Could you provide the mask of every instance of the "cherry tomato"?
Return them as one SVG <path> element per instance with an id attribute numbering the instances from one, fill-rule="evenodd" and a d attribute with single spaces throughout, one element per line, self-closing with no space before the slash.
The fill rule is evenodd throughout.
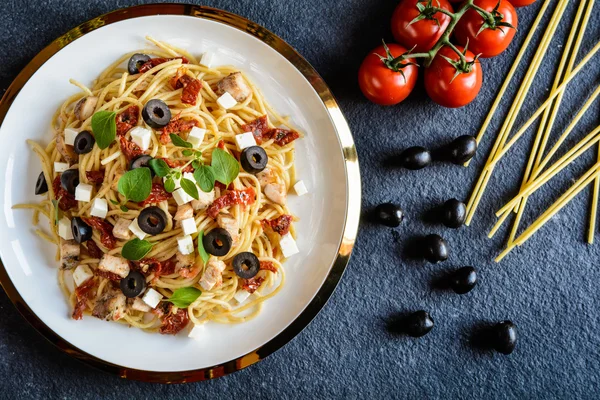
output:
<path id="1" fill-rule="evenodd" d="M 527 6 L 532 4 L 537 0 L 510 0 L 510 3 L 515 7 L 522 7 Z"/>
<path id="2" fill-rule="evenodd" d="M 444 46 L 438 52 L 432 63 L 425 71 L 424 82 L 427 93 L 432 100 L 440 105 L 450 108 L 456 108 L 464 106 L 474 100 L 480 90 L 482 82 L 482 71 L 480 61 L 475 61 L 470 68 L 470 72 L 461 72 L 455 77 L 456 69 L 443 56 L 456 61 L 460 60 L 459 56 L 450 47 Z M 465 54 L 466 61 L 472 62 L 475 57 L 473 53 L 467 50 Z M 456 46 L 462 53 L 464 48 Z"/>
<path id="3" fill-rule="evenodd" d="M 379 46 L 370 53 L 364 60 L 360 67 L 358 75 L 359 85 L 364 95 L 371 101 L 377 104 L 384 105 L 392 105 L 402 102 L 410 93 L 416 84 L 418 72 L 418 67 L 414 65 L 407 65 L 401 69 L 403 73 L 395 71 L 387 67 L 383 61 L 378 56 L 386 57 L 386 52 L 384 46 Z M 388 44 L 389 49 L 392 57 L 398 57 L 408 50 L 398 44 Z M 404 63 L 414 62 L 414 59 L 408 59 Z"/>
<path id="4" fill-rule="evenodd" d="M 435 44 L 443 34 L 450 22 L 450 17 L 440 12 L 435 13 L 431 19 L 423 19 L 412 24 L 409 23 L 419 16 L 420 13 L 417 4 L 418 0 L 402 0 L 396 8 L 392 16 L 391 27 L 393 35 L 396 41 L 411 50 L 416 45 L 414 52 L 422 52 L 429 51 Z M 453 12 L 451 4 L 446 0 L 433 0 L 432 5 Z M 427 3 L 423 1 L 418 2 L 425 6 Z"/>
<path id="5" fill-rule="evenodd" d="M 502 15 L 501 22 L 511 24 L 514 28 L 507 26 L 497 26 L 493 29 L 487 28 L 480 32 L 480 29 L 484 23 L 483 17 L 474 9 L 469 9 L 458 22 L 455 28 L 454 32 L 457 42 L 464 46 L 468 43 L 468 49 L 483 58 L 487 58 L 497 56 L 507 48 L 514 37 L 518 22 L 517 14 L 515 8 L 506 0 L 500 0 L 498 9 L 497 11 Z M 475 0 L 474 4 L 482 8 L 487 11 L 492 12 L 498 3 L 498 0 Z M 497 21 L 500 22 L 500 16 Z"/>

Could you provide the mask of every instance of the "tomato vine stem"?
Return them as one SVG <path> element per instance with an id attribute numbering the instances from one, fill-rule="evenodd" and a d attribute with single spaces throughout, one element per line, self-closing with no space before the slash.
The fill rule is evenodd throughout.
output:
<path id="1" fill-rule="evenodd" d="M 428 11 L 435 13 L 440 12 L 450 17 L 450 22 L 443 34 L 432 48 L 432 49 L 426 52 L 412 53 L 410 51 L 399 56 L 387 62 L 388 66 L 392 69 L 401 68 L 404 64 L 402 63 L 408 59 L 415 59 L 420 58 L 425 60 L 423 64 L 426 68 L 430 65 L 440 49 L 444 46 L 450 47 L 460 58 L 461 64 L 466 65 L 467 61 L 464 54 L 454 45 L 450 41 L 450 37 L 455 27 L 462 16 L 470 9 L 476 9 L 484 18 L 495 19 L 493 14 L 475 5 L 473 0 L 467 0 L 463 5 L 460 10 L 454 13 L 439 7 L 430 7 Z"/>

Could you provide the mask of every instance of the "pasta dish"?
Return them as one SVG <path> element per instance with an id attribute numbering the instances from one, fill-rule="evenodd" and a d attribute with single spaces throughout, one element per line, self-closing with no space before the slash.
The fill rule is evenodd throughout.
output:
<path id="1" fill-rule="evenodd" d="M 72 318 L 80 320 L 85 314 L 164 334 L 176 334 L 188 327 L 188 336 L 199 338 L 205 322 L 241 323 L 259 314 L 265 300 L 277 294 L 286 280 L 282 262 L 299 251 L 295 241 L 294 217 L 287 206 L 287 196 L 293 186 L 296 196 L 308 193 L 304 182 L 296 180 L 294 166 L 294 142 L 303 136 L 268 104 L 256 86 L 236 67 L 215 65 L 215 53 L 206 52 L 198 58 L 188 52 L 148 37 L 154 48 L 126 54 L 105 69 L 90 86 L 71 80 L 81 91 L 67 99 L 55 113 L 51 123 L 54 135 L 47 146 L 27 141 L 42 163 L 34 194 L 44 197 L 39 203 L 14 206 L 33 210 L 33 224 L 38 226 L 40 213 L 49 219 L 49 230 L 36 228 L 37 235 L 57 245 L 58 281 L 73 308 Z"/>

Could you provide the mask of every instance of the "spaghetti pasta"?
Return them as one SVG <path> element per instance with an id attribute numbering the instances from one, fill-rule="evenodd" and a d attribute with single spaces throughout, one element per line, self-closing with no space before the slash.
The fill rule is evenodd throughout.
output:
<path id="1" fill-rule="evenodd" d="M 53 116 L 54 139 L 45 148 L 35 142 L 27 141 L 41 162 L 43 174 L 48 186 L 47 199 L 37 204 L 25 204 L 14 207 L 34 210 L 34 225 L 40 212 L 50 219 L 50 234 L 39 231 L 38 235 L 58 245 L 57 258 L 64 262 L 59 271 L 59 284 L 74 308 L 73 317 L 79 319 L 84 313 L 154 332 L 177 333 L 190 321 L 196 325 L 211 321 L 221 323 L 238 323 L 256 317 L 265 301 L 279 292 L 285 282 L 283 237 L 293 241 L 293 219 L 284 198 L 295 181 L 293 140 L 302 136 L 267 103 L 256 86 L 241 71 L 231 66 L 205 67 L 186 51 L 148 37 L 157 48 L 125 54 L 102 72 L 89 88 L 80 82 L 70 81 L 82 91 L 67 99 Z M 171 174 L 163 180 L 160 175 L 153 178 L 150 194 L 142 201 L 131 201 L 122 190 L 124 176 L 134 168 L 133 161 L 141 155 L 156 160 L 163 160 Z M 238 163 L 244 153 L 239 141 L 243 133 L 263 149 L 268 159 L 267 168 L 252 173 L 242 170 L 229 182 L 219 182 L 215 165 L 216 150 Z M 124 247 L 140 228 L 140 214 L 149 204 L 165 216 L 163 231 L 142 238 L 150 249 L 141 258 L 125 260 Z M 54 168 L 54 162 L 66 162 L 79 173 L 77 189 L 90 185 L 94 193 L 88 201 L 76 201 Z M 201 236 L 219 228 L 231 237 L 231 249 L 223 256 L 204 257 Z M 116 138 L 105 148 L 100 148 L 98 132 L 93 127 L 93 117 L 104 111 L 115 113 Z M 147 293 L 125 297 L 122 281 L 127 278 L 111 267 L 112 259 L 127 271 L 143 274 Z M 152 129 L 142 110 L 150 100 L 159 100 L 168 106 L 171 118 L 167 125 Z M 79 218 L 93 229 L 91 239 L 78 244 L 61 230 L 60 213 L 66 220 Z M 96 143 L 90 151 L 77 154 L 65 138 L 66 129 L 94 132 Z M 252 252 L 260 263 L 260 270 L 252 277 L 242 278 L 232 265 L 234 256 L 242 252 Z M 204 165 L 215 175 L 214 190 L 204 189 L 194 173 Z M 182 308 L 171 300 L 179 289 L 194 288 L 196 295 Z M 168 190 L 167 180 L 177 176 L 182 190 L 192 196 L 186 200 L 177 194 L 180 189 Z M 145 57 L 135 73 L 122 65 L 141 52 Z M 136 128 L 143 128 L 152 133 L 146 147 L 133 136 Z M 76 245 L 76 269 L 64 268 L 70 245 Z M 86 266 L 92 274 L 82 281 L 72 281 L 80 266 Z M 95 216 L 97 199 L 108 206 L 104 218 Z M 93 97 L 93 114 L 82 116 L 83 103 Z M 237 96 L 235 105 L 223 108 L 220 97 Z M 203 136 L 193 147 L 191 131 L 197 127 Z M 188 235 L 195 243 L 191 251 L 181 243 Z M 196 186 L 195 192 L 184 184 L 189 177 Z M 158 174 L 152 163 L 140 166 Z M 145 296 L 164 299 L 158 305 Z M 183 218 L 193 221 L 184 228 Z M 243 96 L 235 92 L 244 89 Z"/>

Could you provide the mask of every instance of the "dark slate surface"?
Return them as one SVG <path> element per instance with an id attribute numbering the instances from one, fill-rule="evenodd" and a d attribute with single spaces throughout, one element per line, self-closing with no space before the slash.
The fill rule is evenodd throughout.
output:
<path id="1" fill-rule="evenodd" d="M 435 146 L 463 133 L 476 133 L 542 1 L 519 11 L 520 29 L 510 50 L 496 59 L 484 61 L 484 85 L 477 100 L 460 110 L 446 110 L 427 101 L 420 83 L 410 99 L 400 106 L 384 108 L 369 104 L 359 93 L 355 75 L 361 59 L 384 37 L 389 39 L 388 21 L 395 4 L 394 0 L 346 1 L 301 0 L 272 2 L 268 0 L 235 1 L 217 0 L 205 4 L 235 12 L 268 27 L 301 52 L 326 79 L 340 102 L 353 131 L 360 157 L 365 211 L 382 201 L 399 201 L 408 217 L 396 231 L 363 223 L 354 256 L 335 295 L 311 325 L 283 349 L 257 365 L 217 381 L 171 386 L 126 381 L 88 368 L 58 351 L 41 337 L 18 314 L 4 293 L 0 294 L 0 398 L 228 398 L 313 398 L 317 396 L 338 398 L 597 398 L 600 390 L 600 341 L 598 245 L 590 246 L 584 243 L 591 192 L 584 191 L 529 242 L 498 265 L 492 262 L 506 231 L 491 241 L 485 237 L 494 220 L 492 213 L 517 190 L 532 133 L 499 165 L 472 227 L 453 231 L 423 222 L 423 212 L 450 197 L 466 198 L 484 158 L 483 150 L 469 169 L 441 164 L 416 172 L 387 169 L 383 160 L 409 145 Z M 5 86 L 34 55 L 53 39 L 87 19 L 135 2 L 118 0 L 80 1 L 39 0 L 35 1 L 3 0 L 1 4 L 0 80 Z M 507 357 L 476 348 L 469 339 L 479 325 L 508 318 L 517 324 L 520 337 L 516 351 Z M 549 89 L 558 57 L 577 5 L 572 1 L 519 119 L 520 123 L 537 108 Z M 404 259 L 401 254 L 410 237 L 435 232 L 444 236 L 452 247 L 449 261 L 434 265 Z M 432 332 L 418 341 L 386 332 L 386 321 L 392 314 L 419 309 L 429 310 L 436 324 Z M 554 180 L 531 200 L 525 219 L 528 224 L 594 161 L 592 151 Z M 432 288 L 432 279 L 444 271 L 473 263 L 480 271 L 480 285 L 472 292 L 462 297 Z M 557 127 L 562 128 L 599 81 L 600 60 L 598 56 L 567 91 Z M 600 20 L 597 5 L 579 54 L 589 50 L 600 35 Z M 570 145 L 597 124 L 599 107 L 596 103 L 574 132 Z M 494 131 L 490 131 L 482 146 L 488 150 Z M 498 129 L 502 118 L 494 117 L 492 129 Z"/>

